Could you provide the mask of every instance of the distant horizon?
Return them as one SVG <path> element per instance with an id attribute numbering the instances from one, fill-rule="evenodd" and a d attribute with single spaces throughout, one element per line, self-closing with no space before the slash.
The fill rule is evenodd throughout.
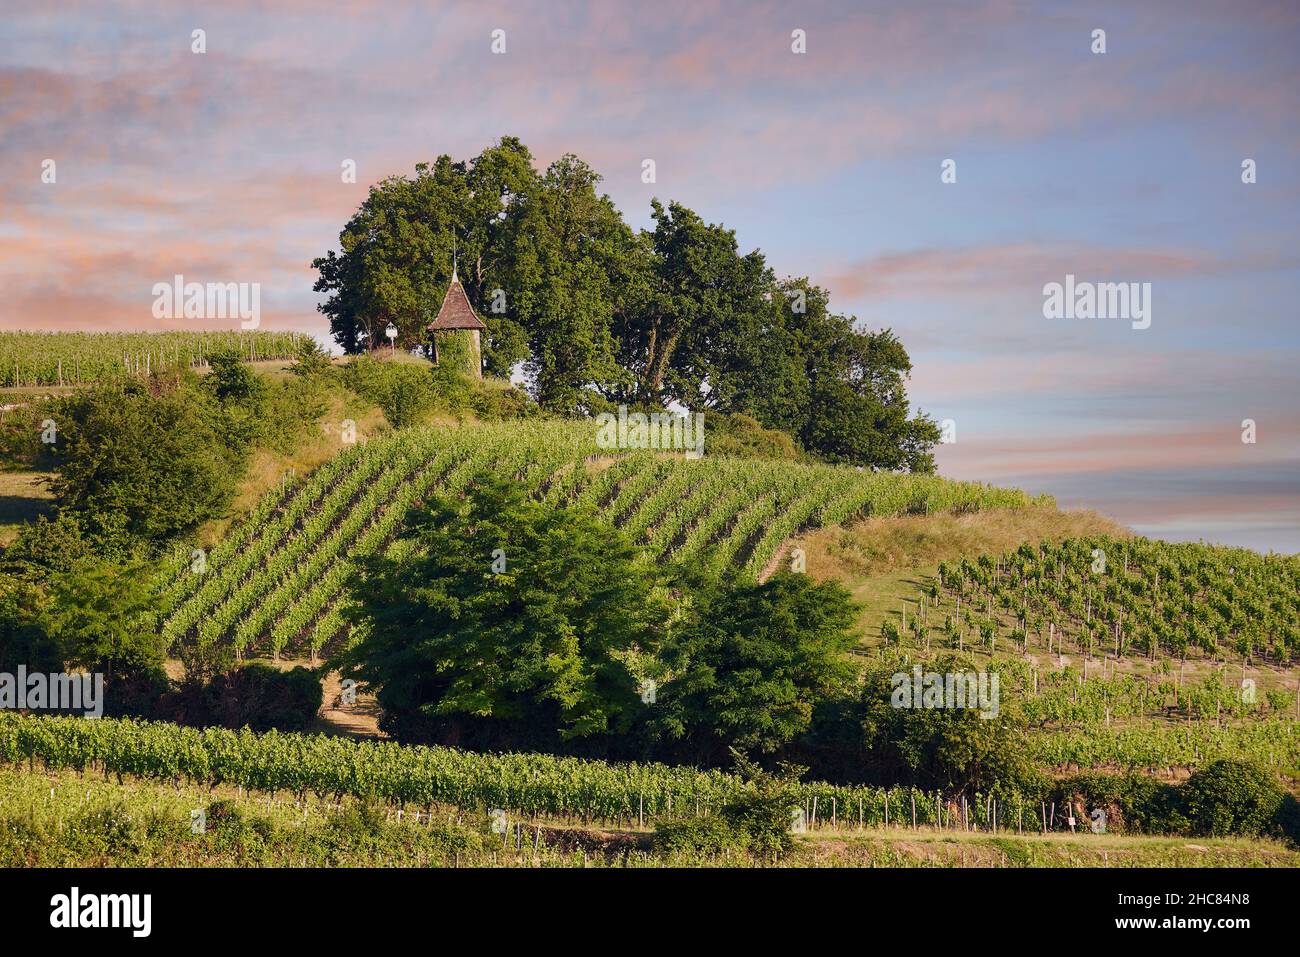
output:
<path id="1" fill-rule="evenodd" d="M 208 321 L 152 319 L 150 287 L 179 273 L 199 281 L 260 283 L 263 330 L 329 335 L 309 261 L 331 249 L 370 185 L 446 154 L 463 161 L 505 135 L 518 135 L 542 167 L 569 151 L 588 161 L 633 229 L 648 227 L 650 198 L 679 201 L 734 230 L 741 250 L 761 249 L 777 275 L 804 275 L 830 291 L 832 310 L 897 334 L 914 362 L 908 392 L 914 408 L 955 425 L 956 442 L 936 447 L 939 474 L 1053 494 L 1062 508 L 1094 508 L 1146 536 L 1300 554 L 1300 324 L 1296 210 L 1300 208 L 1300 9 L 1291 3 L 1099 5 L 988 2 L 942 10 L 830 1 L 795 10 L 727 2 L 573 4 L 256 3 L 235 1 L 200 13 L 157 3 L 89 4 L 62 18 L 33 7 L 7 12 L 0 42 L 0 329 L 32 331 L 219 331 Z M 1117 319 L 1045 319 L 1045 284 L 1079 282 L 1150 284 L 1150 328 Z M 206 53 L 191 52 L 193 29 L 205 30 Z M 494 29 L 505 30 L 506 53 L 490 51 Z M 343 161 L 356 161 L 356 183 L 340 180 Z M 793 30 L 805 31 L 807 53 L 792 52 Z M 1105 29 L 1106 53 L 1091 51 L 1095 29 Z M 644 159 L 655 159 L 656 182 L 642 182 Z M 1256 442 L 1242 443 L 1243 420 L 1256 423 Z M 41 181 L 46 159 L 57 162 L 56 182 Z M 952 159 L 955 183 L 940 179 Z"/>

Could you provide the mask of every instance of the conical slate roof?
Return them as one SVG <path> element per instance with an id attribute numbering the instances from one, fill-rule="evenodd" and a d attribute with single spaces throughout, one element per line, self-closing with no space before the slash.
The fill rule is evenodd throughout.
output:
<path id="1" fill-rule="evenodd" d="M 454 273 L 438 314 L 434 321 L 427 327 L 429 331 L 468 329 L 486 331 L 486 325 L 476 316 L 463 287 Z"/>

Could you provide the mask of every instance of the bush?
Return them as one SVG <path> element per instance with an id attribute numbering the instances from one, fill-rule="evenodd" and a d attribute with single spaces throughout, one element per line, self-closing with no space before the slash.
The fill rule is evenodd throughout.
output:
<path id="1" fill-rule="evenodd" d="M 743 852 L 749 850 L 749 838 L 747 833 L 725 818 L 718 816 L 675 819 L 661 822 L 656 827 L 653 839 L 653 846 L 657 852 L 667 855 L 714 856 L 728 851 Z"/>
<path id="2" fill-rule="evenodd" d="M 776 772 L 767 771 L 735 749 L 731 749 L 738 773 L 746 780 L 743 791 L 722 807 L 722 815 L 736 829 L 747 835 L 749 847 L 760 854 L 782 855 L 794 845 L 790 831 L 792 815 L 799 803 L 794 792 L 795 785 L 806 769 L 785 763 L 780 764 Z"/>
<path id="3" fill-rule="evenodd" d="M 1179 789 L 1182 808 L 1195 834 L 1211 836 L 1239 835 L 1244 836 L 1280 833 L 1284 829 L 1283 813 L 1287 795 L 1270 773 L 1252 764 L 1230 760 L 1221 760 L 1195 772 Z"/>
<path id="4" fill-rule="evenodd" d="M 343 381 L 353 392 L 381 407 L 391 427 L 404 428 L 418 422 L 434 408 L 439 397 L 431 371 L 422 365 L 380 361 L 370 356 L 357 356 L 343 369 Z"/>
<path id="5" fill-rule="evenodd" d="M 716 816 L 677 819 L 664 822 L 656 827 L 654 845 L 659 852 L 714 855 L 730 850 L 751 852 L 774 857 L 782 855 L 794 845 L 791 830 L 792 817 L 799 803 L 793 789 L 806 769 L 782 763 L 776 772 L 767 771 L 733 747 L 731 755 L 745 783 L 741 792 L 730 799 Z"/>
<path id="6" fill-rule="evenodd" d="M 526 418 L 537 414 L 539 410 L 537 404 L 522 390 L 516 387 L 500 388 L 485 384 L 479 384 L 474 390 L 469 400 L 471 408 L 478 417 L 485 420 L 493 420 Z"/>
<path id="7" fill-rule="evenodd" d="M 1099 773 L 1086 773 L 1060 781 L 1052 795 L 1052 799 L 1068 807 L 1082 808 L 1084 816 L 1083 827 L 1088 827 L 1088 818 L 1093 810 L 1100 809 L 1106 813 L 1106 830 L 1113 832 L 1134 832 L 1152 834 L 1185 833 L 1189 828 L 1182 814 L 1176 786 L 1163 783 L 1149 776 L 1133 773 L 1123 775 Z"/>
<path id="8" fill-rule="evenodd" d="M 60 506 L 75 514 L 90 537 L 115 538 L 124 535 L 155 543 L 192 529 L 203 521 L 221 514 L 233 496 L 247 449 L 239 441 L 222 409 L 202 391 L 192 387 L 192 378 L 166 379 L 157 376 L 146 382 L 131 381 L 100 386 L 62 399 L 52 416 L 60 427 L 57 442 L 52 446 L 58 477 L 53 486 Z M 236 373 L 227 385 L 234 391 L 243 380 L 242 374 Z"/>
<path id="9" fill-rule="evenodd" d="M 705 414 L 706 447 L 709 454 L 748 458 L 795 460 L 803 458 L 802 453 L 792 437 L 785 432 L 764 428 L 756 419 L 739 413 L 723 414 L 709 412 Z"/>
<path id="10" fill-rule="evenodd" d="M 195 726 L 213 725 L 235 729 L 247 726 L 255 731 L 302 731 L 313 723 L 323 701 L 323 693 L 317 671 L 300 666 L 286 672 L 263 663 L 254 662 L 215 676 L 206 685 L 195 682 L 170 697 L 158 707 L 166 719 Z"/>

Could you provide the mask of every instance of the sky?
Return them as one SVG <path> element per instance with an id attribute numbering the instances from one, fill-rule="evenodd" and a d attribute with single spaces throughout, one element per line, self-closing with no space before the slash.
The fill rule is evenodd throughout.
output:
<path id="1" fill-rule="evenodd" d="M 752 3 L 523 0 L 507 3 L 370 2 L 74 3 L 55 13 L 46 5 L 0 0 L 0 330 L 214 328 L 231 322 L 154 319 L 152 286 L 182 273 L 188 281 L 260 283 L 263 328 L 327 333 L 309 262 L 329 249 L 372 183 L 445 153 L 466 160 L 506 134 L 521 137 L 542 166 L 571 151 L 600 171 L 605 189 L 634 227 L 648 226 L 650 198 L 674 199 L 735 230 L 742 250 L 761 249 L 778 275 L 809 276 L 864 328 L 892 328 L 914 360 L 909 393 L 915 407 L 953 427 L 936 454 L 941 474 L 1052 493 L 1063 507 L 1095 507 L 1146 535 L 1300 553 L 1300 222 L 1300 3 L 1070 2 Z M 1122 318 L 1047 318 L 1044 286 L 1076 282 L 1149 284 L 1150 327 Z M 344 161 L 356 162 L 356 183 L 343 182 Z M 643 160 L 654 159 L 655 182 L 643 182 Z"/>

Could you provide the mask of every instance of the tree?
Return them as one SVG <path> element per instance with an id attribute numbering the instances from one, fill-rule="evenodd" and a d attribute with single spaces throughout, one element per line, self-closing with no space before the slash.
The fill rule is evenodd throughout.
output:
<path id="1" fill-rule="evenodd" d="M 759 585 L 741 579 L 702 589 L 698 585 L 689 623 L 669 636 L 660 657 L 671 676 L 657 694 L 653 723 L 660 739 L 684 755 L 706 763 L 719 763 L 731 746 L 771 754 L 789 744 L 809 727 L 815 705 L 821 698 L 847 690 L 855 671 L 846 653 L 855 645 L 856 607 L 845 589 L 836 582 L 817 583 L 805 576 L 782 573 Z"/>
<path id="2" fill-rule="evenodd" d="M 63 659 L 68 666 L 104 673 L 106 681 L 160 674 L 165 657 L 164 640 L 157 625 L 158 607 L 154 584 L 154 570 L 149 563 L 118 565 L 90 560 L 54 578 L 51 584 L 50 602 L 46 615 L 49 632 L 60 647 Z"/>
<path id="3" fill-rule="evenodd" d="M 905 779 L 924 788 L 938 788 L 950 793 L 984 791 L 999 785 L 1031 794 L 1043 783 L 1027 757 L 1026 721 L 1011 695 L 999 694 L 996 715 L 984 716 L 975 706 L 947 707 L 924 701 L 900 708 L 894 699 L 898 674 L 912 680 L 914 675 L 904 662 L 890 662 L 865 673 L 859 701 L 861 760 L 869 761 L 881 781 Z M 953 654 L 925 664 L 925 673 L 941 677 L 977 674 L 973 663 Z"/>
<path id="4" fill-rule="evenodd" d="M 441 155 L 433 164 L 417 164 L 415 178 L 392 177 L 377 184 L 340 235 L 341 250 L 313 261 L 334 337 L 349 353 L 372 348 L 392 321 L 403 347 L 420 343 L 449 283 L 453 249 L 458 253 L 465 290 L 489 329 L 483 357 L 489 374 L 506 376 L 523 360 L 534 398 L 549 411 L 586 414 L 614 402 L 654 411 L 676 401 L 690 409 L 751 415 L 764 426 L 785 431 L 822 459 L 878 468 L 932 471 L 938 429 L 927 417 L 911 415 L 904 386 L 911 360 L 891 331 L 858 332 L 853 318 L 830 313 L 826 292 L 803 279 L 777 281 L 760 250 L 741 253 L 733 230 L 708 222 L 681 203 L 652 201 L 653 229 L 634 234 L 608 197 L 597 192 L 601 177 L 578 157 L 565 155 L 539 175 L 525 146 L 509 136 L 466 164 Z"/>
<path id="5" fill-rule="evenodd" d="M 655 644 L 667 614 L 666 600 L 655 592 L 655 569 L 639 560 L 636 548 L 587 509 L 553 507 L 530 498 L 518 483 L 504 480 L 471 490 L 464 501 L 439 495 L 408 524 L 409 556 L 369 560 L 354 587 L 355 619 L 363 637 L 336 660 L 341 673 L 375 689 L 385 715 L 384 728 L 402 739 L 496 746 L 560 747 L 568 740 L 626 731 L 642 706 L 628 657 Z"/>
<path id="6" fill-rule="evenodd" d="M 318 308 L 330 318 L 332 335 L 349 354 L 372 349 L 386 341 L 384 331 L 390 321 L 398 328 L 397 345 L 408 349 L 426 341 L 426 325 L 433 319 L 450 282 L 455 263 L 469 298 L 489 329 L 483 357 L 491 374 L 507 375 L 512 365 L 525 357 L 526 349 L 521 329 L 509 311 L 483 310 L 486 293 L 506 282 L 498 265 L 503 258 L 501 236 L 509 231 L 509 217 L 536 193 L 538 180 L 527 147 L 509 136 L 467 164 L 441 155 L 431 164 L 417 164 L 415 178 L 391 176 L 372 187 L 366 200 L 340 233 L 340 253 L 331 251 L 311 263 L 319 274 L 314 289 L 329 296 Z"/>
<path id="7" fill-rule="evenodd" d="M 713 407 L 723 411 L 745 411 L 731 406 L 727 378 L 721 371 L 739 364 L 738 355 L 757 356 L 761 349 L 761 318 L 767 310 L 765 296 L 772 280 L 760 252 L 739 256 L 734 231 L 704 222 L 695 212 L 674 201 L 665 207 L 656 199 L 651 202 L 655 228 L 642 237 L 653 258 L 650 264 L 649 293 L 614 328 L 620 342 L 620 359 L 634 377 L 633 391 L 620 390 L 619 399 L 654 406 L 674 398 L 693 408 Z"/>
<path id="8" fill-rule="evenodd" d="M 568 154 L 550 166 L 530 202 L 522 206 L 506 226 L 508 234 L 506 274 L 519 323 L 527 330 L 530 355 L 526 367 L 538 401 L 545 407 L 558 411 L 582 410 L 584 396 L 592 386 L 608 389 L 629 384 L 631 378 L 618 364 L 614 328 L 635 312 L 645 292 L 648 252 L 624 222 L 609 197 L 595 192 L 601 177 L 579 159 Z"/>
<path id="9" fill-rule="evenodd" d="M 185 382 L 157 377 L 145 382 L 131 380 L 98 386 L 63 399 L 56 414 L 60 430 L 54 453 L 58 476 L 53 485 L 60 507 L 73 512 L 88 535 L 114 541 L 125 535 L 154 544 L 220 514 L 230 501 L 241 470 L 246 449 L 234 438 L 220 411 Z"/>

